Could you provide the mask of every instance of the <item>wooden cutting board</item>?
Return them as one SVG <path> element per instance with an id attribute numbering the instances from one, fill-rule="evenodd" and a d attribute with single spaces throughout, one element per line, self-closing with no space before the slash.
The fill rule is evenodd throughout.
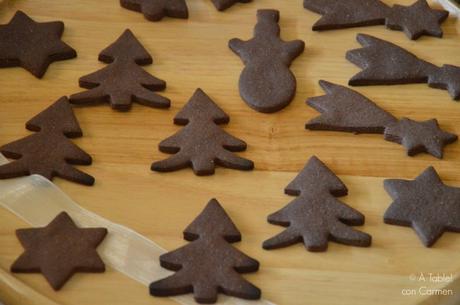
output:
<path id="1" fill-rule="evenodd" d="M 74 141 L 94 157 L 94 165 L 83 169 L 98 179 L 94 187 L 87 187 L 56 179 L 55 183 L 82 206 L 115 222 L 130 227 L 168 249 L 183 245 L 182 231 L 202 209 L 209 199 L 215 197 L 221 202 L 243 234 L 243 241 L 236 246 L 262 262 L 260 272 L 246 276 L 264 291 L 262 296 L 280 305 L 358 305 L 459 304 L 460 283 L 453 281 L 447 289 L 453 290 L 453 298 L 422 296 L 418 289 L 442 287 L 445 283 L 424 282 L 412 276 L 447 273 L 457 277 L 460 267 L 460 234 L 447 233 L 430 249 L 425 249 L 411 229 L 383 224 L 382 216 L 391 201 L 381 184 L 386 177 L 413 178 L 432 164 L 447 183 L 460 186 L 460 147 L 458 143 L 446 147 L 444 159 L 438 160 L 426 154 L 408 158 L 401 146 L 383 140 L 382 135 L 357 135 L 334 132 L 305 131 L 304 123 L 318 113 L 304 104 L 306 98 L 323 94 L 317 83 L 321 79 L 344 85 L 359 69 L 344 58 L 346 50 L 360 47 L 355 38 L 357 33 L 367 33 L 393 42 L 438 65 L 446 63 L 460 66 L 460 26 L 450 17 L 443 25 L 444 39 L 424 37 L 415 42 L 408 40 L 402 32 L 387 31 L 383 26 L 369 27 L 319 33 L 311 31 L 311 26 L 320 16 L 303 9 L 301 0 L 255 0 L 251 4 L 237 5 L 223 13 L 217 12 L 208 0 L 188 0 L 190 16 L 188 20 L 165 19 L 157 23 L 148 22 L 139 14 L 121 8 L 116 0 L 89 1 L 47 0 L 2 0 L 0 4 L 0 23 L 7 23 L 17 9 L 21 9 L 38 21 L 62 20 L 66 23 L 63 39 L 77 50 L 78 58 L 52 64 L 42 81 L 20 68 L 0 69 L 0 143 L 6 143 L 28 134 L 23 125 L 27 120 L 63 95 L 79 92 L 78 78 L 106 66 L 97 61 L 98 53 L 120 35 L 124 29 L 130 28 L 154 58 L 154 63 L 144 69 L 167 82 L 168 86 L 164 94 L 172 100 L 171 110 L 151 109 L 135 105 L 130 113 L 118 113 L 105 106 L 75 109 L 85 136 Z M 261 243 L 282 229 L 266 223 L 266 216 L 288 203 L 292 198 L 283 194 L 283 189 L 295 176 L 311 155 L 316 155 L 344 180 L 350 192 L 343 200 L 366 215 L 366 224 L 360 229 L 373 235 L 372 248 L 356 248 L 331 243 L 327 253 L 309 253 L 300 245 L 270 252 L 261 249 Z M 189 169 L 167 174 L 152 173 L 150 163 L 165 157 L 157 148 L 158 143 L 179 129 L 171 120 L 198 86 L 206 91 L 232 118 L 225 130 L 248 142 L 248 150 L 240 155 L 254 160 L 257 169 L 249 173 L 219 168 L 212 177 L 196 177 Z M 291 65 L 299 83 L 296 98 L 289 107 L 275 114 L 261 114 L 249 109 L 240 98 L 237 87 L 242 62 L 226 46 L 232 37 L 251 38 L 258 8 L 274 8 L 281 11 L 282 37 L 286 40 L 301 39 L 306 42 L 306 51 Z M 170 299 L 152 299 L 144 286 L 111 269 L 104 274 L 78 274 L 59 292 L 53 292 L 41 275 L 12 275 L 7 271 L 22 249 L 14 234 L 15 229 L 28 226 L 13 215 L 0 208 L 0 298 L 9 305 L 24 304 L 85 304 L 114 305 L 175 304 Z M 460 104 L 451 100 L 446 91 L 431 89 L 421 84 L 415 85 L 361 87 L 356 89 L 396 116 L 406 116 L 418 120 L 437 118 L 443 129 L 460 134 Z M 6 283 L 16 282 L 17 291 L 6 290 Z M 410 4 L 412 0 L 384 1 Z"/>

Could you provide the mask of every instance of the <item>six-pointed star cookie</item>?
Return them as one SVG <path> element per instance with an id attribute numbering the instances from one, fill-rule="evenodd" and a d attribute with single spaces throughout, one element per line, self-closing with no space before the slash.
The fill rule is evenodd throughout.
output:
<path id="1" fill-rule="evenodd" d="M 107 229 L 103 228 L 78 228 L 67 213 L 63 212 L 44 228 L 20 229 L 16 231 L 17 236 L 26 251 L 15 261 L 11 267 L 11 272 L 24 273 L 42 273 L 50 284 L 55 290 L 59 290 L 74 273 L 79 272 L 104 272 L 106 267 L 96 251 L 97 246 L 102 242 L 107 233 Z"/>
<path id="2" fill-rule="evenodd" d="M 403 145 L 407 150 L 407 155 L 412 156 L 422 152 L 426 152 L 438 158 L 443 158 L 443 147 L 457 140 L 457 135 L 447 132 L 446 132 L 439 128 L 438 123 L 436 119 L 432 119 L 425 121 L 419 122 L 406 118 L 404 118 L 397 122 L 389 125 L 385 129 L 384 136 L 386 140 L 395 142 Z"/>
<path id="3" fill-rule="evenodd" d="M 76 57 L 76 51 L 68 45 L 61 41 L 61 37 L 64 29 L 64 25 L 61 21 L 40 23 L 33 20 L 21 11 L 17 11 L 9 23 L 4 25 L 0 25 L 0 67 L 9 67 L 20 66 L 27 70 L 38 78 L 42 77 L 51 63 L 55 61 L 68 59 Z"/>
<path id="4" fill-rule="evenodd" d="M 419 0 L 409 6 L 395 5 L 391 8 L 390 15 L 386 18 L 386 26 L 391 29 L 396 30 L 402 30 L 410 39 L 417 40 L 421 35 L 426 35 L 438 37 L 442 37 L 443 33 L 440 25 L 448 16 L 448 11 L 431 9 L 426 0 Z"/>
<path id="5" fill-rule="evenodd" d="M 427 247 L 432 246 L 445 231 L 460 232 L 460 188 L 451 187 L 444 184 L 433 167 L 429 167 L 413 181 L 395 179 L 389 179 L 384 181 L 384 187 L 394 201 L 384 214 L 384 223 L 405 226 L 412 226 L 423 243 Z"/>

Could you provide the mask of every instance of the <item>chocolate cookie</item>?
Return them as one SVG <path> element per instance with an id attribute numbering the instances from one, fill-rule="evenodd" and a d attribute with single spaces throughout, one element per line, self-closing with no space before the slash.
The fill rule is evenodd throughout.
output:
<path id="1" fill-rule="evenodd" d="M 457 140 L 457 135 L 443 131 L 439 127 L 436 119 L 432 119 L 427 121 L 419 122 L 405 118 L 399 120 L 359 93 L 346 87 L 334 84 L 321 80 L 319 83 L 326 93 L 324 96 L 314 97 L 307 100 L 307 104 L 321 113 L 321 115 L 310 120 L 306 125 L 306 129 L 315 130 L 329 130 L 359 133 L 383 133 L 386 140 L 395 142 L 404 146 L 407 150 L 407 154 L 411 156 L 415 155 L 419 153 L 426 152 L 438 158 L 442 158 L 443 154 L 443 147 Z"/>
<path id="2" fill-rule="evenodd" d="M 288 228 L 274 237 L 267 240 L 263 243 L 263 248 L 269 250 L 284 247 L 303 242 L 307 250 L 317 252 L 327 250 L 328 240 L 353 246 L 368 247 L 371 243 L 371 235 L 355 230 L 349 226 L 364 225 L 364 217 L 361 213 L 335 198 L 347 195 L 348 190 L 341 180 L 317 158 L 313 155 L 300 173 L 285 189 L 285 193 L 292 196 L 299 196 L 282 209 L 268 216 L 268 222 Z"/>
<path id="3" fill-rule="evenodd" d="M 18 160 L 0 166 L 0 179 L 5 179 L 35 174 L 41 175 L 51 180 L 56 176 L 75 182 L 87 185 L 93 185 L 95 181 L 93 177 L 80 171 L 71 165 L 89 165 L 93 162 L 91 156 L 74 144 L 69 138 L 81 137 L 82 133 L 81 129 L 70 105 L 66 97 L 62 97 L 52 105 L 27 122 L 26 127 L 27 129 L 36 133 L 0 147 L 0 151 L 5 157 Z"/>
<path id="4" fill-rule="evenodd" d="M 150 284 L 150 293 L 155 296 L 169 296 L 192 293 L 197 303 L 215 303 L 219 293 L 250 300 L 259 299 L 261 295 L 260 289 L 244 279 L 239 273 L 257 272 L 260 263 L 230 245 L 241 240 L 241 234 L 217 200 L 212 199 L 201 213 L 184 231 L 184 239 L 192 243 L 160 256 L 160 263 L 162 267 L 177 272 L 170 276 Z"/>
<path id="5" fill-rule="evenodd" d="M 120 5 L 125 8 L 131 10 L 139 12 L 143 14 L 145 18 L 151 21 L 157 21 L 161 20 L 165 16 L 176 18 L 181 18 L 185 19 L 188 18 L 188 9 L 185 0 L 120 0 Z"/>
<path id="6" fill-rule="evenodd" d="M 364 70 L 357 74 L 350 79 L 349 85 L 356 86 L 379 85 L 388 85 L 418 83 L 427 83 L 431 87 L 447 90 L 453 99 L 460 99 L 460 67 L 449 65 L 445 65 L 438 67 L 419 58 L 413 54 L 387 41 L 382 40 L 366 34 L 357 34 L 357 40 L 364 48 L 347 51 L 346 58 L 351 62 Z"/>
<path id="7" fill-rule="evenodd" d="M 159 21 L 166 16 L 170 17 L 188 19 L 188 8 L 185 0 L 120 0 L 120 5 L 125 8 L 131 10 L 143 13 L 146 19 L 153 21 Z M 253 0 L 211 0 L 218 11 L 223 11 L 237 3 L 248 3 Z"/>
<path id="8" fill-rule="evenodd" d="M 218 126 L 220 124 L 226 124 L 230 121 L 228 115 L 205 94 L 201 89 L 197 89 L 192 97 L 174 119 L 174 124 L 186 126 L 174 135 L 162 141 L 159 146 L 160 151 L 175 155 L 165 160 L 153 163 L 151 169 L 154 171 L 165 172 L 178 170 L 190 166 L 192 167 L 196 175 L 210 175 L 214 174 L 215 166 L 219 165 L 224 167 L 242 170 L 249 170 L 253 169 L 254 165 L 252 161 L 237 156 L 232 152 L 244 151 L 247 146 L 245 142 L 229 134 Z"/>
<path id="9" fill-rule="evenodd" d="M 346 1 L 336 0 L 304 0 L 304 8 L 323 15 L 313 26 L 313 31 L 319 31 L 385 24 L 388 29 L 395 30 L 404 31 L 408 38 L 415 40 L 424 35 L 442 37 L 443 33 L 440 24 L 446 20 L 448 16 L 448 12 L 444 10 L 431 9 L 426 0 L 418 0 L 409 6 L 395 5 L 391 8 L 384 3 L 378 0 L 350 0 Z"/>
<path id="10" fill-rule="evenodd" d="M 419 238 L 426 247 L 431 247 L 442 235 L 445 231 L 456 232 L 460 232 L 460 188 L 448 186 L 444 184 L 433 167 L 429 167 L 414 180 L 388 179 L 384 181 L 384 187 L 394 201 L 386 211 L 384 215 L 384 222 L 388 224 L 413 227 Z"/>
<path id="11" fill-rule="evenodd" d="M 387 126 L 384 134 L 385 140 L 396 142 L 404 146 L 407 150 L 407 155 L 412 156 L 422 152 L 426 152 L 440 159 L 443 157 L 443 147 L 456 141 L 458 137 L 454 134 L 446 132 L 439 128 L 438 123 L 436 119 L 432 119 L 425 121 L 419 122 L 406 118 L 402 118 L 401 120 L 392 124 Z"/>
<path id="12" fill-rule="evenodd" d="M 211 0 L 217 10 L 222 11 L 227 9 L 237 3 L 248 3 L 252 1 L 253 0 Z"/>
<path id="13" fill-rule="evenodd" d="M 61 37 L 64 29 L 64 25 L 61 21 L 40 23 L 33 20 L 21 11 L 17 11 L 9 23 L 4 25 L 0 25 L 0 67 L 10 67 L 21 66 L 38 78 L 42 78 L 48 67 L 54 61 L 64 60 L 76 57 L 77 55 L 75 50 L 61 40 Z"/>
<path id="14" fill-rule="evenodd" d="M 279 18 L 279 11 L 275 10 L 258 10 L 257 15 L 258 21 L 254 31 L 254 37 L 246 42 L 236 38 L 229 41 L 229 47 L 235 53 L 240 56 L 245 65 L 245 67 L 239 79 L 239 88 L 242 99 L 252 108 L 260 112 L 269 113 L 276 112 L 287 106 L 291 102 L 295 95 L 296 89 L 296 81 L 295 77 L 289 68 L 293 60 L 301 54 L 304 50 L 305 45 L 303 41 L 298 40 L 287 42 L 280 39 L 280 28 L 278 24 Z"/>
<path id="15" fill-rule="evenodd" d="M 99 273 L 105 271 L 105 266 L 103 262 L 96 251 L 96 249 L 103 240 L 107 233 L 107 229 L 103 228 L 78 228 L 67 213 L 62 212 L 50 223 L 45 227 L 41 228 L 23 229 L 16 230 L 16 234 L 18 238 L 25 250 L 23 254 L 15 261 L 11 267 L 11 271 L 17 273 L 42 273 L 54 290 L 58 290 L 77 272 L 90 272 Z"/>
<path id="16" fill-rule="evenodd" d="M 156 78 L 141 68 L 140 66 L 152 63 L 152 57 L 139 42 L 131 31 L 128 28 L 115 42 L 102 51 L 99 55 L 99 60 L 109 64 L 107 67 L 88 75 L 81 77 L 79 81 L 80 86 L 91 90 L 75 94 L 70 96 L 70 102 L 73 104 L 85 105 L 109 102 L 112 108 L 121 111 L 128 111 L 131 107 L 132 103 L 135 102 L 146 106 L 158 108 L 166 108 L 170 107 L 170 100 L 159 95 L 153 92 L 165 89 L 167 84 L 162 80 Z"/>

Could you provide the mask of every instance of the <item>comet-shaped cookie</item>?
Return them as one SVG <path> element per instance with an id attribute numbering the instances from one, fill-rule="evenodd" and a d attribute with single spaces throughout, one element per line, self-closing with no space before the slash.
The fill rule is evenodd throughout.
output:
<path id="1" fill-rule="evenodd" d="M 447 90 L 454 100 L 460 99 L 460 67 L 446 64 L 440 67 L 420 59 L 413 54 L 398 46 L 387 41 L 382 40 L 369 35 L 361 34 L 357 34 L 357 40 L 364 48 L 351 50 L 347 52 L 346 57 L 349 61 L 360 67 L 362 71 L 352 77 L 349 82 L 349 85 L 356 86 L 379 85 L 388 85 L 418 83 L 427 83 L 430 87 Z"/>
<path id="2" fill-rule="evenodd" d="M 307 104 L 321 113 L 321 115 L 310 120 L 306 125 L 306 129 L 315 130 L 328 130 L 361 133 L 383 133 L 386 140 L 398 143 L 404 146 L 407 150 L 407 155 L 412 156 L 422 152 L 428 153 L 438 158 L 442 158 L 443 154 L 443 146 L 457 141 L 457 135 L 446 132 L 439 128 L 438 123 L 436 119 L 431 119 L 427 121 L 418 122 L 407 118 L 403 118 L 399 120 L 392 115 L 381 108 L 361 94 L 346 87 L 334 84 L 321 80 L 319 83 L 326 93 L 324 96 L 314 97 L 307 100 Z"/>
<path id="3" fill-rule="evenodd" d="M 303 52 L 305 46 L 303 41 L 298 40 L 287 42 L 280 39 L 280 28 L 278 24 L 279 18 L 279 11 L 275 10 L 258 10 L 257 15 L 258 21 L 254 31 L 254 37 L 246 42 L 236 38 L 229 40 L 229 48 L 240 57 L 244 63 L 245 67 L 239 79 L 239 88 L 242 99 L 252 108 L 260 112 L 267 113 L 271 113 L 276 112 L 287 106 L 293 100 L 296 90 L 296 80 L 294 75 L 289 69 L 291 62 Z"/>
<path id="4" fill-rule="evenodd" d="M 323 15 L 313 26 L 313 31 L 321 31 L 365 26 L 384 25 L 389 29 L 403 31 L 409 39 L 415 40 L 424 35 L 442 37 L 443 33 L 440 24 L 446 20 L 448 16 L 448 11 L 432 9 L 425 0 L 419 0 L 408 6 L 396 5 L 390 7 L 378 0 L 304 0 L 304 7 L 307 9 L 317 13 Z"/>

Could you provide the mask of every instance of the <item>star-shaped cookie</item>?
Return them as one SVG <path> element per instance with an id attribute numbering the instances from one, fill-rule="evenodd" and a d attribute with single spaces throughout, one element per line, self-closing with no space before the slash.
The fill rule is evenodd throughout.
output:
<path id="1" fill-rule="evenodd" d="M 17 11 L 9 23 L 4 25 L 0 25 L 0 67 L 9 67 L 20 66 L 27 70 L 38 78 L 42 78 L 48 67 L 52 62 L 76 57 L 76 51 L 68 45 L 63 42 L 61 38 L 64 29 L 64 25 L 61 21 L 39 23 L 33 20 L 21 11 Z"/>
<path id="2" fill-rule="evenodd" d="M 457 135 L 441 130 L 436 119 L 432 119 L 425 121 L 419 122 L 406 118 L 404 118 L 399 121 L 389 125 L 385 129 L 384 136 L 386 140 L 395 142 L 403 145 L 407 150 L 407 155 L 412 156 L 422 152 L 426 152 L 438 158 L 443 158 L 443 147 L 457 140 Z"/>
<path id="3" fill-rule="evenodd" d="M 174 18 L 188 19 L 188 10 L 187 5 L 185 0 L 120 0 L 120 5 L 124 8 L 142 13 L 147 20 L 154 21 L 159 21 L 166 16 Z"/>
<path id="4" fill-rule="evenodd" d="M 460 67 L 452 65 L 445 64 L 434 73 L 428 77 L 428 83 L 430 87 L 435 88 L 447 90 L 454 100 L 460 100 Z"/>
<path id="5" fill-rule="evenodd" d="M 50 284 L 55 290 L 59 290 L 70 278 L 75 272 L 104 272 L 106 267 L 96 251 L 97 246 L 102 242 L 107 233 L 107 229 L 103 228 L 78 228 L 67 213 L 63 212 L 44 228 L 20 229 L 16 231 L 16 235 L 25 249 L 25 252 L 15 261 L 11 267 L 11 272 L 22 273 L 42 273 Z"/>
<path id="6" fill-rule="evenodd" d="M 442 37 L 443 33 L 440 25 L 448 16 L 448 11 L 431 9 L 426 0 L 419 0 L 409 6 L 394 5 L 386 18 L 386 26 L 391 29 L 396 30 L 402 30 L 410 39 L 415 40 L 424 35 L 439 37 Z"/>
<path id="7" fill-rule="evenodd" d="M 428 167 L 425 171 L 414 180 L 389 179 L 384 181 L 384 187 L 394 201 L 384 214 L 384 223 L 403 226 L 412 226 L 421 240 L 426 247 L 431 247 L 445 231 L 460 232 L 460 188 L 448 186 L 443 183 L 436 171 L 433 167 Z"/>

